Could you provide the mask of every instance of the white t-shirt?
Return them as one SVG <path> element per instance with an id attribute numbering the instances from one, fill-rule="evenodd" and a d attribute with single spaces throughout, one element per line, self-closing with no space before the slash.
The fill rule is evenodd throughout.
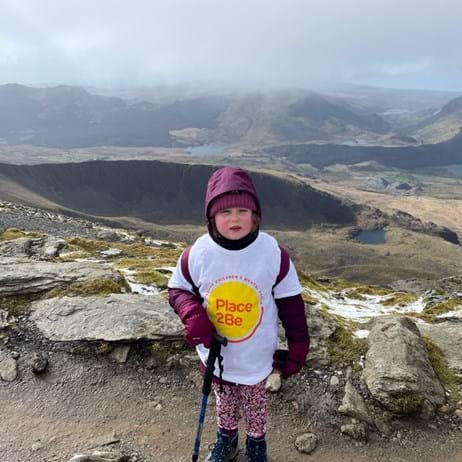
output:
<path id="1" fill-rule="evenodd" d="M 277 325 L 278 321 L 277 308 L 274 299 L 292 296 L 302 293 L 294 265 L 290 262 L 288 274 L 272 290 L 280 270 L 281 258 L 281 251 L 275 239 L 266 233 L 260 232 L 256 240 L 244 249 L 238 250 L 228 250 L 220 246 L 207 234 L 200 237 L 191 248 L 188 260 L 190 275 L 204 301 L 203 306 L 219 334 L 228 339 L 228 345 L 222 348 L 223 364 L 224 368 L 223 379 L 235 383 L 250 385 L 256 384 L 268 376 L 272 370 L 273 354 L 277 347 Z M 193 292 L 192 286 L 184 277 L 181 270 L 181 257 L 168 284 L 169 288 L 179 288 Z M 196 347 L 201 360 L 205 366 L 209 350 L 202 345 Z M 214 375 L 219 376 L 217 364 Z"/>

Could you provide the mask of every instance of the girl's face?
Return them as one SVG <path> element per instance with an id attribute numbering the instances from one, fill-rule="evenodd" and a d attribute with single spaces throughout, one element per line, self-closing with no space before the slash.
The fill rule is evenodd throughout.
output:
<path id="1" fill-rule="evenodd" d="M 246 208 L 240 208 L 232 207 L 234 208 L 223 209 L 214 216 L 216 229 L 225 238 L 231 240 L 237 240 L 243 238 L 251 232 L 254 226 L 253 214 L 251 210 Z"/>

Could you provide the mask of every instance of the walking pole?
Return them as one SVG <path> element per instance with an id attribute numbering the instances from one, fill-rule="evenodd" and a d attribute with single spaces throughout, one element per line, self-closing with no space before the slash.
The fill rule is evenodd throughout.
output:
<path id="1" fill-rule="evenodd" d="M 200 444 L 203 425 L 205 418 L 206 408 L 209 394 L 211 390 L 211 386 L 216 359 L 218 358 L 221 372 L 222 366 L 221 346 L 227 346 L 227 339 L 214 332 L 213 340 L 209 352 L 206 364 L 206 370 L 204 377 L 202 391 L 201 407 L 198 421 L 198 425 L 196 435 L 192 457 L 192 462 L 197 462 L 199 455 Z"/>

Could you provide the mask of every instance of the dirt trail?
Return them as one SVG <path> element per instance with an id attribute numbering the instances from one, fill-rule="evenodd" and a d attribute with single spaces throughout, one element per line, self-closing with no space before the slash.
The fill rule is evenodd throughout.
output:
<path id="1" fill-rule="evenodd" d="M 0 382 L 0 446 L 1 460 L 6 462 L 67 461 L 74 455 L 95 448 L 110 448 L 139 455 L 139 460 L 147 462 L 190 461 L 200 400 L 199 378 L 196 368 L 175 370 L 167 369 L 146 370 L 134 360 L 124 365 L 115 364 L 103 357 L 90 357 L 70 355 L 59 347 L 51 353 L 49 371 L 43 377 L 35 376 L 27 367 L 28 351 L 23 349 L 19 360 L 20 376 L 12 383 Z M 404 428 L 401 442 L 376 437 L 367 445 L 362 446 L 341 435 L 337 427 L 316 419 L 314 408 L 303 411 L 283 393 L 271 396 L 268 441 L 272 461 L 297 462 L 315 460 L 319 462 L 375 461 L 436 462 L 462 462 L 462 435 L 461 431 L 441 433 L 424 425 L 420 431 L 408 439 Z M 293 446 L 294 438 L 305 431 L 313 431 L 320 439 L 318 447 L 312 455 L 299 454 Z M 202 440 L 201 457 L 205 457 L 208 445 L 214 438 L 214 405 L 211 397 Z"/>

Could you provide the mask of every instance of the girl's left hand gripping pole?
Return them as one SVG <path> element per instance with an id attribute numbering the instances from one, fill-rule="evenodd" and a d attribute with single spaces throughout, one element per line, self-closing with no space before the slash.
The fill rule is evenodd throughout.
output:
<path id="1" fill-rule="evenodd" d="M 192 462 L 197 462 L 199 455 L 200 444 L 203 425 L 205 418 L 206 408 L 209 394 L 210 394 L 213 375 L 216 359 L 218 359 L 220 370 L 220 378 L 221 380 L 222 364 L 221 347 L 227 345 L 227 339 L 215 333 L 213 339 L 212 344 L 209 350 L 209 354 L 207 360 L 202 390 L 202 396 L 201 407 L 198 422 L 198 424 L 192 457 Z"/>

